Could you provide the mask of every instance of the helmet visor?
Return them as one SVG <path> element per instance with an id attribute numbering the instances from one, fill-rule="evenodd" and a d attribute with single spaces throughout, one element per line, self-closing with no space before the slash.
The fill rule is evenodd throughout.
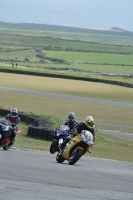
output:
<path id="1" fill-rule="evenodd" d="M 18 114 L 16 112 L 12 112 L 11 114 L 12 116 L 16 116 Z"/>
<path id="2" fill-rule="evenodd" d="M 72 120 L 73 122 L 74 118 L 73 116 L 69 116 L 68 118 L 71 122 Z"/>
<path id="3" fill-rule="evenodd" d="M 86 122 L 86 126 L 89 127 L 93 128 L 94 124 L 94 122 Z"/>

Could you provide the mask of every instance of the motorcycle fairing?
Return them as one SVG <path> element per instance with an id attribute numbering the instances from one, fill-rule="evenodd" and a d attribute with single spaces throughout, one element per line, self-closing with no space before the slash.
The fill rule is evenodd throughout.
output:
<path id="1" fill-rule="evenodd" d="M 77 146 L 77 148 L 80 149 L 85 153 L 88 151 L 90 151 L 90 146 L 89 146 L 82 141 L 81 139 L 82 139 L 80 135 L 76 135 L 74 138 L 67 143 L 62 155 L 66 160 L 69 160 L 72 149 L 75 148 L 76 144 Z"/>
<path id="2" fill-rule="evenodd" d="M 68 160 L 70 156 L 70 153 L 72 149 L 75 145 L 77 142 L 77 144 L 81 141 L 81 137 L 78 135 L 76 136 L 71 140 L 67 143 L 62 155 L 64 158 Z"/>
<path id="3" fill-rule="evenodd" d="M 2 147 L 10 142 L 11 133 L 10 128 L 10 123 L 7 119 L 4 119 L 0 120 L 0 133 L 2 137 L 1 136 L 0 142 L 0 146 L 2 146 Z"/>
<path id="4" fill-rule="evenodd" d="M 10 138 L 11 134 L 10 131 L 5 131 L 7 132 L 2 133 L 2 137 L 0 142 L 0 146 L 3 146 L 9 143 L 10 142 Z M 0 129 L 0 131 L 1 131 L 1 130 Z"/>
<path id="5" fill-rule="evenodd" d="M 55 139 L 57 135 L 58 138 L 63 138 L 67 136 L 68 135 L 69 127 L 65 125 L 61 125 L 60 127 L 56 129 L 55 134 Z"/>

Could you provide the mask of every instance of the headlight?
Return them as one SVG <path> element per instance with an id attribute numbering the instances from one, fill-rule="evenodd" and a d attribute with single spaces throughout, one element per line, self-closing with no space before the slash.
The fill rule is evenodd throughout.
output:
<path id="1" fill-rule="evenodd" d="M 9 131 L 10 127 L 9 129 L 9 126 L 5 127 L 4 126 L 4 131 Z"/>

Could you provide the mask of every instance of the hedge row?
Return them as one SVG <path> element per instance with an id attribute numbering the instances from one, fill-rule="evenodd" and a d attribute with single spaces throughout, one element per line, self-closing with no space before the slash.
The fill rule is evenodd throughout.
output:
<path id="1" fill-rule="evenodd" d="M 122 82 L 111 80 L 107 80 L 95 78 L 88 77 L 90 78 L 85 77 L 81 77 L 71 76 L 58 74 L 46 73 L 37 72 L 25 71 L 10 69 L 0 69 L 0 72 L 10 73 L 23 74 L 29 75 L 40 76 L 50 77 L 61 78 L 67 79 L 80 80 L 87 81 L 98 82 L 110 84 L 122 86 L 127 87 L 133 88 L 133 84 L 129 83 Z"/>

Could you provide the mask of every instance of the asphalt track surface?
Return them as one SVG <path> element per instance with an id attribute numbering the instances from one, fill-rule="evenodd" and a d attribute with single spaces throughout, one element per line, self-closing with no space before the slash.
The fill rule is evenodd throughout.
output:
<path id="1" fill-rule="evenodd" d="M 75 96 L 62 94 L 52 93 L 48 92 L 44 92 L 32 90 L 28 90 L 16 88 L 13 88 L 0 86 L 0 90 L 12 92 L 26 94 L 42 96 L 53 97 L 55 98 L 66 99 L 85 102 L 90 102 L 100 104 L 116 106 L 129 108 L 133 108 L 133 104 L 131 103 L 118 102 L 114 101 L 106 100 L 91 98 Z"/>
<path id="2" fill-rule="evenodd" d="M 56 162 L 56 154 L 53 155 L 47 152 L 24 150 L 12 148 L 7 151 L 0 149 L 1 162 L 0 167 L 0 200 L 65 200 L 126 200 L 133 200 L 133 162 L 122 162 L 111 160 L 102 159 L 96 158 L 92 158 L 83 156 L 74 166 L 70 166 L 66 160 L 64 163 L 60 164 Z"/>
<path id="3" fill-rule="evenodd" d="M 0 200 L 67 200 L 125 200 L 133 200 L 133 162 L 125 162 L 110 160 L 99 158 L 95 158 L 87 157 L 83 156 L 74 166 L 68 165 L 67 161 L 61 164 L 56 162 L 56 154 L 53 155 L 48 152 L 27 150 L 21 149 L 12 148 L 5 152 L 1 147 L 0 149 L 0 155 L 1 159 L 0 170 Z M 32 94 L 51 95 L 55 95 L 52 93 L 45 93 L 34 91 L 21 90 L 13 88 L 8 88 L 0 87 L 1 90 L 5 90 L 9 91 L 23 93 Z M 64 95 L 64 99 L 66 96 L 70 99 L 70 95 Z M 133 105 L 131 104 L 127 104 L 128 107 Z M 110 101 L 106 101 L 106 103 L 111 103 Z M 59 99 L 60 95 L 56 94 Z M 102 103 L 102 100 L 97 100 Z M 126 106 L 126 104 L 121 104 L 124 106 Z M 63 95 L 60 97 L 63 98 Z"/>

